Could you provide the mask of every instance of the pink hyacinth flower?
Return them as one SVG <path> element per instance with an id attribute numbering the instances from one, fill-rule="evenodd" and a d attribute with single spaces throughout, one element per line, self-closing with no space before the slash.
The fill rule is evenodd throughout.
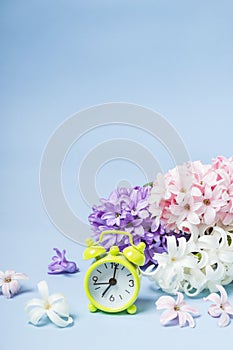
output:
<path id="1" fill-rule="evenodd" d="M 220 292 L 220 296 L 216 293 L 212 293 L 203 300 L 207 301 L 211 301 L 215 304 L 211 304 L 208 310 L 208 313 L 213 317 L 220 317 L 218 323 L 219 327 L 224 327 L 228 325 L 230 322 L 230 316 L 228 315 L 233 315 L 233 308 L 231 304 L 229 303 L 227 294 L 223 286 L 219 285 L 215 285 Z"/>
<path id="2" fill-rule="evenodd" d="M 176 292 L 177 296 L 176 300 L 170 296 L 163 296 L 158 299 L 155 304 L 158 310 L 165 309 L 166 309 L 162 314 L 160 318 L 160 321 L 162 325 L 168 324 L 171 320 L 178 319 L 178 322 L 181 327 L 185 326 L 185 325 L 187 321 L 190 327 L 195 327 L 195 322 L 191 314 L 191 313 L 196 315 L 198 314 L 198 310 L 197 309 L 186 304 L 183 300 L 183 294 L 179 292 Z"/>
<path id="3" fill-rule="evenodd" d="M 16 273 L 16 272 L 12 270 L 8 270 L 4 273 L 3 271 L 0 271 L 0 286 L 2 289 L 2 293 L 8 298 L 9 298 L 15 294 L 17 294 L 20 288 L 20 284 L 18 280 L 27 279 L 28 279 L 28 276 L 22 273 Z"/>

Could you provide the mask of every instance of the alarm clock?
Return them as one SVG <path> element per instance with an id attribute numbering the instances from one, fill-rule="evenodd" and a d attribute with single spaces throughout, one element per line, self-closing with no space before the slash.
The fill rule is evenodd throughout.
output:
<path id="1" fill-rule="evenodd" d="M 145 243 L 142 242 L 137 245 L 133 243 L 132 235 L 128 232 L 115 230 L 108 230 L 101 233 L 99 241 L 95 243 L 90 239 L 87 240 L 87 247 L 84 252 L 83 257 L 85 260 L 90 259 L 94 259 L 94 261 L 87 271 L 85 276 L 84 285 L 85 291 L 90 302 L 89 307 L 89 311 L 94 312 L 98 310 L 111 313 L 121 312 L 126 309 L 129 314 L 134 314 L 137 309 L 134 303 L 139 293 L 140 287 L 140 271 L 139 266 L 143 265 L 145 261 L 144 251 L 145 247 Z M 104 235 L 107 234 L 117 234 L 126 235 L 129 237 L 130 245 L 121 252 L 117 246 L 112 246 L 108 253 L 104 247 L 100 245 Z"/>

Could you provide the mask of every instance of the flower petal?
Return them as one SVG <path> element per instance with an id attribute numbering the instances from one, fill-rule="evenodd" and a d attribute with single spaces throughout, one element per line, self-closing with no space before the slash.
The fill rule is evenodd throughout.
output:
<path id="1" fill-rule="evenodd" d="M 194 328 L 195 326 L 195 322 L 192 316 L 188 313 L 186 313 L 186 318 L 188 322 L 190 327 Z"/>
<path id="2" fill-rule="evenodd" d="M 197 197 L 202 196 L 202 192 L 198 187 L 194 186 L 193 187 L 191 190 L 191 192 L 192 196 L 196 196 Z"/>
<path id="3" fill-rule="evenodd" d="M 182 293 L 180 292 L 176 292 L 177 297 L 176 301 L 176 305 L 180 306 L 180 305 L 183 301 L 184 297 Z"/>
<path id="4" fill-rule="evenodd" d="M 208 313 L 213 317 L 219 317 L 223 312 L 223 310 L 217 305 L 212 304 L 212 306 L 211 304 L 208 310 Z"/>
<path id="5" fill-rule="evenodd" d="M 222 285 L 216 285 L 217 289 L 220 291 L 221 297 L 221 304 L 225 304 L 227 302 L 228 298 L 226 291 Z"/>
<path id="6" fill-rule="evenodd" d="M 15 271 L 13 270 L 6 270 L 5 273 L 5 277 L 10 277 L 15 274 Z"/>
<path id="7" fill-rule="evenodd" d="M 52 305 L 51 309 L 57 313 L 59 315 L 63 317 L 69 317 L 69 306 L 66 300 L 61 301 L 63 302 L 58 302 Z"/>
<path id="8" fill-rule="evenodd" d="M 2 286 L 2 291 L 3 295 L 4 295 L 8 298 L 12 297 L 11 296 L 10 292 L 9 283 L 4 283 Z"/>
<path id="9" fill-rule="evenodd" d="M 53 294 L 48 297 L 48 301 L 50 305 L 54 305 L 53 304 L 64 300 L 65 299 L 64 295 L 63 295 L 60 293 L 57 293 Z"/>
<path id="10" fill-rule="evenodd" d="M 190 306 L 186 304 L 185 303 L 182 307 L 181 305 L 181 309 L 180 307 L 181 311 L 182 311 L 190 313 L 197 314 L 195 315 L 199 314 L 199 313 L 198 309 Z"/>
<path id="11" fill-rule="evenodd" d="M 41 281 L 37 284 L 39 292 L 42 298 L 47 301 L 49 297 L 48 285 L 47 285 L 46 281 Z"/>
<path id="12" fill-rule="evenodd" d="M 57 248 L 53 248 L 53 249 L 56 253 L 59 258 L 62 259 L 62 255 L 61 251 Z"/>
<path id="13" fill-rule="evenodd" d="M 143 209 L 147 208 L 148 204 L 148 201 L 146 200 L 143 200 L 139 201 L 139 202 L 137 206 L 137 209 L 141 211 Z"/>
<path id="14" fill-rule="evenodd" d="M 168 254 L 172 256 L 173 256 L 177 253 L 177 249 L 176 238 L 174 236 L 171 236 L 167 237 L 167 244 Z"/>
<path id="15" fill-rule="evenodd" d="M 34 308 L 28 312 L 28 318 L 29 322 L 30 322 L 35 325 L 37 325 L 40 320 L 45 314 L 45 309 L 44 309 L 40 307 L 36 307 Z"/>
<path id="16" fill-rule="evenodd" d="M 12 280 L 9 284 L 9 288 L 11 293 L 14 294 L 16 294 L 19 290 L 20 289 L 20 285 L 18 281 L 16 280 Z"/>
<path id="17" fill-rule="evenodd" d="M 228 314 L 233 315 L 233 306 L 228 302 L 224 304 L 224 309 Z"/>
<path id="18" fill-rule="evenodd" d="M 213 267 L 208 264 L 205 268 L 206 272 L 206 276 L 207 280 L 211 281 L 218 281 L 224 279 L 225 269 L 224 265 L 219 262 L 217 264 L 217 268 L 214 269 Z M 215 289 L 216 289 L 216 284 L 215 287 L 214 285 Z M 221 299 L 220 297 L 220 301 L 221 303 Z"/>
<path id="19" fill-rule="evenodd" d="M 165 309 L 174 309 L 175 304 L 175 300 L 170 296 L 161 296 L 156 302 L 155 304 L 158 310 Z"/>
<path id="20" fill-rule="evenodd" d="M 216 305 L 220 305 L 221 304 L 221 300 L 220 296 L 216 293 L 212 293 L 208 295 L 208 296 L 204 298 L 203 297 L 204 301 L 211 301 L 215 303 Z"/>
<path id="21" fill-rule="evenodd" d="M 176 312 L 178 313 L 179 324 L 182 328 L 185 324 L 186 322 L 186 313 L 185 313 L 181 311 Z"/>
<path id="22" fill-rule="evenodd" d="M 192 224 L 198 224 L 200 223 L 200 219 L 198 215 L 196 213 L 192 212 L 190 212 L 187 217 L 187 220 Z"/>
<path id="23" fill-rule="evenodd" d="M 64 272 L 64 267 L 60 265 L 57 263 L 55 264 L 52 265 L 54 266 L 50 265 L 49 264 L 48 269 L 51 270 L 47 273 L 52 274 L 57 274 L 63 272 Z"/>
<path id="24" fill-rule="evenodd" d="M 29 278 L 26 274 L 22 273 L 14 273 L 11 277 L 11 279 L 23 279 L 24 280 Z"/>
<path id="25" fill-rule="evenodd" d="M 138 215 L 140 218 L 144 219 L 148 218 L 149 214 L 147 210 L 141 210 Z"/>
<path id="26" fill-rule="evenodd" d="M 187 246 L 187 242 L 185 238 L 183 237 L 179 238 L 178 239 L 179 245 L 177 249 L 176 255 L 175 256 L 179 258 L 184 256 Z"/>
<path id="27" fill-rule="evenodd" d="M 229 315 L 225 312 L 224 311 L 219 319 L 218 324 L 220 327 L 224 327 L 228 325 L 230 321 L 230 319 Z"/>
<path id="28" fill-rule="evenodd" d="M 165 325 L 166 324 L 170 321 L 176 318 L 177 316 L 177 312 L 174 310 L 167 310 L 163 312 L 160 318 L 160 320 L 161 324 Z"/>
<path id="29" fill-rule="evenodd" d="M 73 323 L 73 321 L 72 317 L 68 317 L 67 320 L 65 320 L 60 317 L 51 309 L 49 309 L 48 311 L 47 309 L 47 314 L 50 320 L 55 324 L 60 327 L 65 327 L 72 323 Z"/>
<path id="30" fill-rule="evenodd" d="M 26 304 L 25 308 L 26 312 L 28 308 L 29 309 L 31 307 L 39 307 L 43 308 L 44 306 L 44 300 L 38 298 L 34 298 L 32 299 Z"/>
<path id="31" fill-rule="evenodd" d="M 216 212 L 215 211 L 212 207 L 208 207 L 206 210 L 206 211 L 204 215 L 205 224 L 208 225 L 212 225 L 214 222 L 216 216 Z"/>
<path id="32" fill-rule="evenodd" d="M 222 250 L 223 251 L 219 251 L 218 258 L 219 256 L 220 261 L 227 263 L 232 263 L 233 261 L 233 253 L 232 251 Z"/>
<path id="33" fill-rule="evenodd" d="M 198 260 L 194 255 L 187 255 L 183 257 L 181 261 L 182 261 L 182 264 L 184 267 L 195 268 L 197 264 Z"/>

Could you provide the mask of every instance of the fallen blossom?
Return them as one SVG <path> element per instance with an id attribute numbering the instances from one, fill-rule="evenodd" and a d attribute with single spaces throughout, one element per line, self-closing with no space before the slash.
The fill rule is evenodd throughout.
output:
<path id="1" fill-rule="evenodd" d="M 58 248 L 54 248 L 54 252 L 55 251 L 57 255 L 53 256 L 52 259 L 52 264 L 51 262 L 48 266 L 49 272 L 47 273 L 51 274 L 68 273 L 74 273 L 78 271 L 80 271 L 79 270 L 75 262 L 71 261 L 68 261 L 65 256 L 66 252 L 66 250 L 64 250 L 61 252 Z"/>
<path id="2" fill-rule="evenodd" d="M 4 273 L 3 271 L 0 271 L 0 286 L 2 289 L 2 294 L 6 296 L 7 298 L 11 298 L 13 295 L 18 293 L 20 288 L 20 285 L 19 280 L 23 280 L 28 279 L 28 276 L 22 273 L 17 273 L 13 270 L 8 270 Z"/>
<path id="3" fill-rule="evenodd" d="M 69 315 L 69 307 L 67 302 L 65 298 L 62 294 L 55 294 L 49 295 L 48 287 L 46 281 L 40 281 L 38 284 L 38 289 L 42 299 L 36 298 L 30 300 L 27 304 L 25 309 L 28 315 L 28 320 L 34 325 L 38 325 L 43 317 L 47 317 L 51 322 L 60 327 L 65 327 L 73 323 L 73 319 Z"/>
<path id="4" fill-rule="evenodd" d="M 216 285 L 216 286 L 220 293 L 220 296 L 216 293 L 212 293 L 205 298 L 203 299 L 206 301 L 211 301 L 214 303 L 209 306 L 208 313 L 213 317 L 219 317 L 218 324 L 220 327 L 224 327 L 228 325 L 230 322 L 230 316 L 233 315 L 233 306 L 229 303 L 227 294 L 223 286 L 219 285 Z"/>
<path id="5" fill-rule="evenodd" d="M 177 319 L 179 324 L 181 327 L 185 326 L 186 322 L 188 322 L 189 326 L 193 328 L 194 326 L 195 328 L 195 322 L 191 314 L 195 314 L 195 315 L 199 314 L 197 309 L 186 304 L 183 300 L 183 294 L 179 292 L 176 292 L 177 298 L 176 300 L 170 296 L 162 296 L 157 300 L 155 304 L 156 304 L 157 310 L 165 309 L 165 311 L 161 314 L 160 321 L 162 325 L 166 325 L 167 324 L 172 320 Z"/>

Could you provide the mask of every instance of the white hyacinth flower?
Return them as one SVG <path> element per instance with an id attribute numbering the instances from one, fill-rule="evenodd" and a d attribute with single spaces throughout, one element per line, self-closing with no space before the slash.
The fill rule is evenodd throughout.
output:
<path id="1" fill-rule="evenodd" d="M 157 269 L 150 275 L 157 283 L 163 290 L 169 293 L 173 293 L 182 288 L 182 281 L 184 280 L 185 272 L 186 268 L 195 269 L 197 266 L 198 260 L 196 256 L 191 253 L 193 246 L 193 242 L 187 242 L 185 238 L 178 238 L 176 242 L 175 236 L 167 237 L 167 245 L 168 251 L 161 254 L 157 253 L 154 254 L 154 259 L 156 259 L 158 263 Z"/>
<path id="2" fill-rule="evenodd" d="M 42 318 L 46 316 L 55 324 L 60 327 L 65 327 L 73 323 L 73 319 L 69 315 L 69 307 L 67 302 L 65 298 L 62 294 L 55 294 L 49 295 L 48 287 L 46 281 L 40 281 L 38 284 L 38 289 L 42 299 L 36 298 L 29 301 L 26 306 L 26 311 L 28 315 L 28 320 L 34 325 L 38 325 Z"/>
<path id="3" fill-rule="evenodd" d="M 207 286 L 211 292 L 216 291 L 216 285 L 227 284 L 231 282 L 233 278 L 231 272 L 232 272 L 233 258 L 233 244 L 232 233 L 225 231 L 219 227 L 214 227 L 210 235 L 204 235 L 199 238 L 197 242 L 198 249 L 200 249 L 208 254 L 208 260 L 205 266 L 205 272 L 207 281 Z"/>
<path id="4" fill-rule="evenodd" d="M 178 291 L 183 291 L 189 296 L 193 296 L 198 295 L 203 289 L 208 288 L 212 292 L 216 291 L 216 285 L 225 285 L 230 283 L 233 279 L 233 236 L 232 232 L 227 231 L 218 226 L 210 227 L 202 225 L 199 228 L 187 222 L 183 222 L 179 227 L 181 230 L 185 227 L 189 229 L 191 236 L 187 242 L 184 237 L 176 239 L 175 236 L 167 236 L 167 252 L 153 254 L 156 261 L 157 259 L 158 267 L 149 266 L 143 274 L 148 276 L 150 279 L 155 281 L 157 286 L 166 292 L 171 293 Z"/>

